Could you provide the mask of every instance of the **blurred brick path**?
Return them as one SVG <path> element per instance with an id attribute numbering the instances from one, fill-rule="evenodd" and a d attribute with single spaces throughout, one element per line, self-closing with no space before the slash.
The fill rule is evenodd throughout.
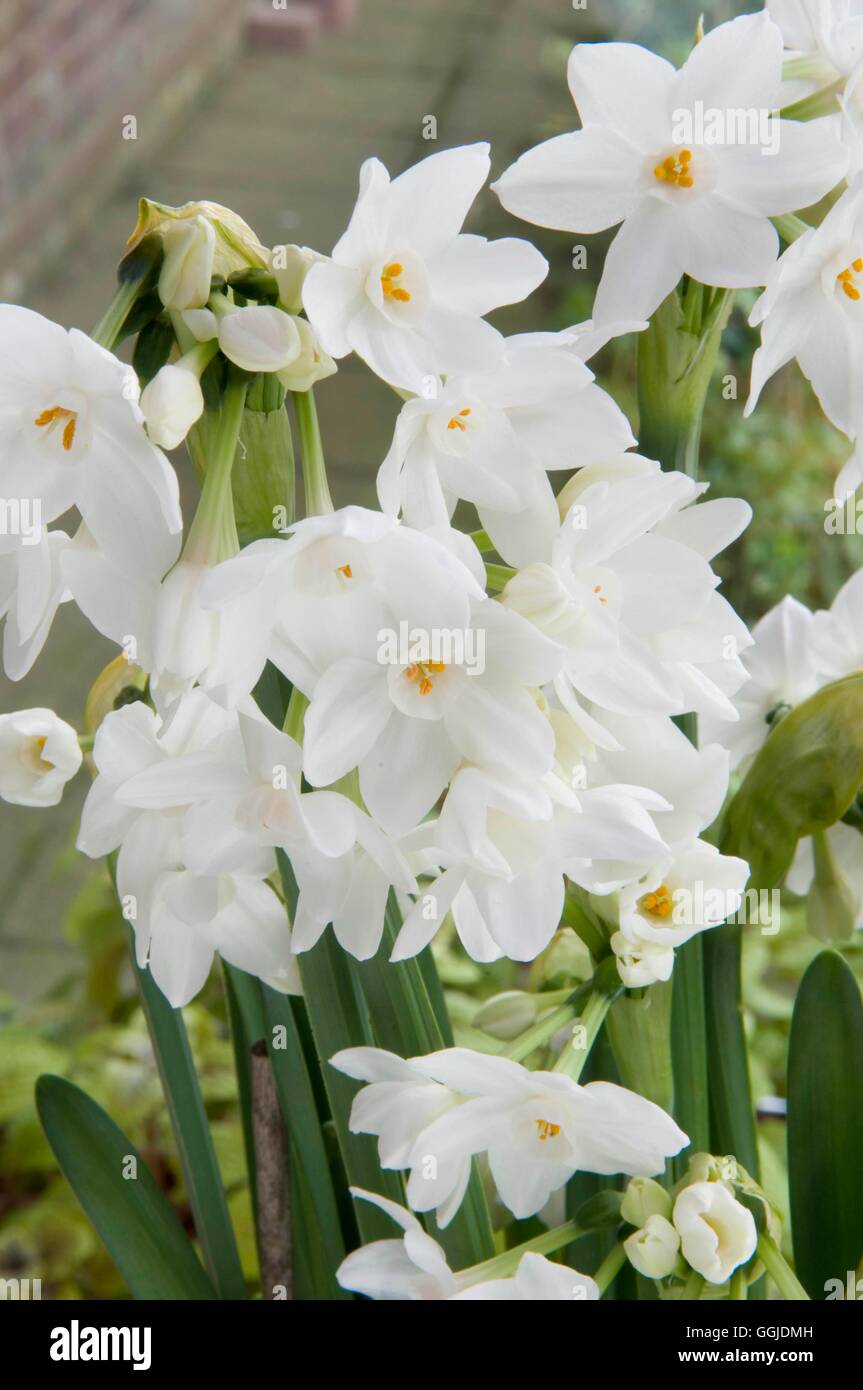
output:
<path id="1" fill-rule="evenodd" d="M 353 25 L 340 32 L 320 32 L 301 53 L 271 41 L 268 46 L 247 45 L 232 67 L 207 88 L 161 147 L 141 158 L 131 141 L 127 146 L 129 173 L 103 206 L 92 208 L 87 233 L 72 250 L 46 266 L 42 278 L 22 295 L 29 305 L 70 326 L 92 327 L 113 292 L 113 269 L 134 224 L 139 193 L 173 205 L 203 197 L 234 207 L 269 245 L 294 240 L 328 252 L 345 225 L 355 199 L 359 164 L 374 153 L 395 173 L 438 149 L 482 139 L 491 140 L 494 175 L 540 135 L 551 132 L 570 110 L 563 77 L 567 44 L 593 36 L 591 11 L 575 11 L 563 0 L 360 0 Z M 61 915 L 85 866 L 58 874 L 58 859 L 71 843 L 85 778 L 55 813 L 0 806 L 0 992 L 39 994 L 62 970 Z M 389 444 L 396 407 L 393 394 L 350 359 L 317 393 L 336 503 L 372 500 L 374 473 Z M 0 711 L 44 703 L 76 723 L 90 682 L 113 652 L 69 606 L 61 612 L 47 647 L 29 678 L 15 687 L 0 676 Z M 566 244 L 515 224 L 485 192 L 470 226 L 490 235 L 525 233 L 560 261 Z M 496 320 L 503 329 L 541 326 L 542 290 L 527 309 L 503 310 Z M 437 119 L 437 141 L 423 139 L 423 118 Z"/>

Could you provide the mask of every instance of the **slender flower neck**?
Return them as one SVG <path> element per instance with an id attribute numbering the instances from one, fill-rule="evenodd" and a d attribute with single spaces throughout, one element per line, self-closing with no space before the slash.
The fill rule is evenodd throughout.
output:
<path id="1" fill-rule="evenodd" d="M 215 443 L 209 458 L 201 496 L 181 558 L 190 563 L 214 564 L 237 553 L 239 548 L 232 496 L 232 469 L 242 421 L 249 378 L 246 373 L 232 368 L 224 395 Z"/>

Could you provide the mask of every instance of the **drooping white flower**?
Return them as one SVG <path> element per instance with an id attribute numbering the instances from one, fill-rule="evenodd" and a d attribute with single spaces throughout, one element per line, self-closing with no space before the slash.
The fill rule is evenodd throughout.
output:
<path id="1" fill-rule="evenodd" d="M 561 1072 L 532 1072 L 510 1059 L 454 1048 L 409 1060 L 407 1066 L 463 1097 L 422 1129 L 401 1166 L 410 1168 L 409 1199 L 415 1211 L 437 1209 L 440 1224 L 453 1215 L 453 1177 L 459 1162 L 484 1152 L 501 1200 L 518 1219 L 535 1214 L 576 1171 L 653 1175 L 663 1171 L 666 1158 L 678 1152 L 689 1141 L 675 1123 L 656 1105 L 619 1086 L 600 1081 L 581 1086 Z M 379 1118 L 369 1113 L 365 1132 L 378 1133 Z M 445 1183 L 440 1183 L 440 1170 L 446 1173 Z"/>
<path id="2" fill-rule="evenodd" d="M 343 1287 L 377 1300 L 398 1301 L 550 1301 L 597 1300 L 600 1291 L 593 1279 L 531 1252 L 522 1255 L 513 1276 L 484 1281 L 480 1265 L 454 1274 L 440 1245 L 426 1233 L 413 1213 L 391 1200 L 353 1186 L 350 1190 L 354 1198 L 370 1202 L 391 1217 L 404 1233 L 403 1237 L 376 1241 L 351 1252 L 338 1268 L 337 1279 Z"/>
<path id="3" fill-rule="evenodd" d="M 751 641 L 743 623 L 716 590 L 718 582 L 708 560 L 742 531 L 751 513 L 746 504 L 733 498 L 692 505 L 701 489 L 682 473 L 662 473 L 658 465 L 632 460 L 633 475 L 593 480 L 591 468 L 584 468 L 565 489 L 568 510 L 547 562 L 526 566 L 505 586 L 503 603 L 529 619 L 565 648 L 564 669 L 555 682 L 555 692 L 577 723 L 584 721 L 584 702 L 621 714 L 676 714 L 692 710 L 735 719 L 731 696 L 746 676 L 738 655 Z"/>
<path id="4" fill-rule="evenodd" d="M 859 0 L 793 0 L 766 0 L 766 8 L 771 18 L 779 26 L 785 47 L 799 59 L 806 59 L 804 80 L 808 86 L 823 87 L 850 76 L 857 68 L 863 55 L 863 6 Z"/>
<path id="5" fill-rule="evenodd" d="M 163 365 L 141 393 L 141 408 L 147 427 L 148 436 L 153 443 L 168 450 L 178 448 L 191 428 L 204 413 L 205 403 L 198 376 L 195 371 L 179 363 Z"/>
<path id="6" fill-rule="evenodd" d="M 528 1252 L 521 1257 L 514 1276 L 474 1283 L 452 1296 L 454 1301 L 596 1301 L 601 1296 L 595 1280 L 568 1267 L 554 1263 L 542 1255 Z"/>
<path id="7" fill-rule="evenodd" d="M 438 821 L 424 824 L 402 844 L 407 849 L 425 850 L 426 861 L 444 870 L 429 887 L 423 887 L 399 934 L 392 956 L 396 961 L 417 953 L 431 940 L 450 911 L 465 951 L 474 959 L 485 963 L 505 955 L 516 960 L 532 960 L 546 947 L 560 925 L 565 893 L 564 874 L 581 882 L 589 865 L 592 880 L 608 876 L 608 864 L 626 863 L 633 878 L 667 849 L 635 789 L 610 787 L 585 792 L 563 804 L 556 804 L 547 790 L 516 779 L 497 776 L 476 767 L 465 767 L 454 776 Z"/>
<path id="8" fill-rule="evenodd" d="M 100 549 L 121 568 L 161 576 L 176 557 L 177 534 L 181 528 L 177 479 L 167 460 L 145 435 L 135 372 L 75 328 L 68 331 L 27 309 L 10 304 L 0 306 L 0 357 L 3 367 L 0 389 L 0 490 L 5 497 L 39 498 L 44 525 L 76 506 Z"/>
<path id="9" fill-rule="evenodd" d="M 637 44 L 577 44 L 569 60 L 569 86 L 582 121 L 582 130 L 554 137 L 522 156 L 493 187 L 508 211 L 540 225 L 589 234 L 623 223 L 608 253 L 594 308 L 594 320 L 647 319 L 685 274 L 704 284 L 731 288 L 763 284 L 778 253 L 778 237 L 768 218 L 810 205 L 831 190 L 845 173 L 847 158 L 830 125 L 777 120 L 772 114 L 781 104 L 782 34 L 765 11 L 716 26 L 695 47 L 680 70 Z M 737 123 L 738 112 L 748 121 L 741 138 Z M 718 111 L 719 122 L 705 118 Z"/>
<path id="10" fill-rule="evenodd" d="M 60 803 L 65 784 L 75 775 L 81 764 L 82 756 L 76 731 L 49 709 L 33 708 L 0 715 L 0 798 L 15 805 L 45 807 Z"/>
<path id="11" fill-rule="evenodd" d="M 589 464 L 626 450 L 636 441 L 620 408 L 596 385 L 579 352 L 577 336 L 566 332 L 558 334 L 523 334 L 505 340 L 503 361 L 481 371 L 449 374 L 444 384 L 435 380 L 430 391 L 405 403 L 398 418 L 393 443 L 378 473 L 378 494 L 383 510 L 394 515 L 401 511 L 407 523 L 420 528 L 449 522 L 458 497 L 476 504 L 482 523 L 505 562 L 519 566 L 545 557 L 558 528 L 557 508 L 546 472 Z"/>
<path id="12" fill-rule="evenodd" d="M 761 343 L 753 360 L 751 388 L 744 414 L 751 414 L 768 379 L 794 357 L 813 387 L 826 416 L 855 443 L 863 430 L 863 414 L 858 386 L 863 363 L 863 179 L 858 177 L 831 209 L 818 227 L 806 231 L 786 250 L 767 279 L 765 292 L 756 302 L 749 321 L 761 329 Z M 856 451 L 834 484 L 837 498 L 854 491 L 863 476 Z"/>
<path id="13" fill-rule="evenodd" d="M 378 159 L 370 159 L 361 166 L 359 196 L 349 226 L 333 250 L 332 259 L 312 265 L 302 286 L 304 309 L 325 350 L 337 359 L 355 351 L 384 381 L 419 393 L 425 380 L 446 372 L 485 366 L 500 350 L 501 336 L 481 317 L 497 306 L 522 300 L 545 278 L 548 263 L 528 242 L 510 238 L 489 242 L 478 236 L 461 234 L 462 222 L 489 173 L 488 145 L 476 144 L 433 154 L 392 180 Z"/>
<path id="14" fill-rule="evenodd" d="M 164 257 L 160 271 L 158 286 L 159 296 L 166 307 L 183 310 L 205 306 L 210 295 L 215 253 L 216 235 L 210 219 L 201 214 L 166 223 L 162 231 Z"/>
<path id="15" fill-rule="evenodd" d="M 752 1213 L 738 1201 L 722 1181 L 694 1183 L 684 1188 L 675 1199 L 672 1222 L 680 1236 L 682 1254 L 691 1267 L 711 1284 L 723 1284 L 735 1269 L 752 1258 L 757 1247 L 757 1231 Z"/>
<path id="16" fill-rule="evenodd" d="M 48 531 L 40 526 L 37 544 L 31 545 L 21 536 L 0 538 L 0 616 L 6 618 L 3 639 L 3 665 L 6 675 L 12 680 L 19 680 L 27 674 L 43 648 L 58 607 L 71 597 L 66 583 L 62 559 L 70 544 L 70 538 L 61 530 Z"/>

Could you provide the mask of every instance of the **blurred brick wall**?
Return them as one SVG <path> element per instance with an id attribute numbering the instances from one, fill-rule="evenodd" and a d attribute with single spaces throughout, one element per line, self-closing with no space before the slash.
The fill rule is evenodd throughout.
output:
<path id="1" fill-rule="evenodd" d="M 16 299 L 45 256 L 55 256 L 86 228 L 113 185 L 180 120 L 200 88 L 230 57 L 240 40 L 246 15 L 246 0 L 2 0 L 0 7 L 0 298 Z"/>

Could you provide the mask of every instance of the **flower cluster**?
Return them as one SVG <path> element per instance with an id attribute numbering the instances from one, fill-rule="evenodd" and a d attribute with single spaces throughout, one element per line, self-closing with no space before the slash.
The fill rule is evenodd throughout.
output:
<path id="1" fill-rule="evenodd" d="M 83 738 L 44 708 L 0 716 L 0 796 L 23 805 L 53 805 L 86 754 L 93 773 L 77 844 L 90 857 L 116 856 L 117 895 L 135 934 L 137 960 L 177 1008 L 203 988 L 215 956 L 288 994 L 303 991 L 304 960 L 330 927 L 341 951 L 360 962 L 386 954 L 395 972 L 444 933 L 474 962 L 534 962 L 574 927 L 595 966 L 587 1040 L 577 1041 L 571 971 L 561 1013 L 538 1006 L 526 1034 L 404 1058 L 374 1045 L 345 1047 L 323 1063 L 365 1084 L 352 1103 L 351 1131 L 377 1136 L 381 1168 L 405 1173 L 409 1207 L 453 1222 L 477 1161 L 498 1201 L 516 1220 L 541 1214 L 575 1172 L 657 1177 L 690 1140 L 659 1105 L 620 1085 L 578 1077 L 610 1002 L 671 978 L 679 948 L 737 911 L 750 866 L 709 839 L 735 769 L 754 754 L 783 713 L 863 662 L 858 574 L 823 615 L 787 599 L 750 634 L 721 593 L 713 561 L 749 523 L 745 501 L 705 498 L 680 449 L 654 460 L 586 363 L 610 338 L 645 329 L 664 301 L 679 307 L 692 357 L 668 390 L 695 379 L 734 288 L 763 287 L 752 320 L 763 326 L 748 410 L 776 368 L 796 356 L 831 419 L 855 442 L 861 433 L 863 206 L 846 110 L 782 119 L 784 42 L 813 60 L 798 77 L 855 81 L 834 26 L 803 23 L 813 6 L 772 2 L 767 10 L 720 25 L 700 40 L 680 70 L 634 44 L 577 44 L 568 71 L 582 127 L 525 153 L 493 186 L 505 209 L 538 225 L 588 234 L 617 226 L 589 323 L 504 338 L 486 316 L 536 290 L 549 267 L 526 239 L 487 240 L 462 228 L 491 167 L 485 143 L 439 152 L 393 178 L 376 158 L 364 163 L 350 223 L 329 257 L 305 247 L 266 247 L 236 214 L 207 202 L 172 209 L 144 200 L 115 305 L 91 338 L 10 304 L 0 307 L 0 477 L 5 505 L 0 560 L 5 672 L 16 680 L 32 667 L 59 605 L 70 599 L 121 650 Z M 378 1298 L 597 1298 L 601 1285 L 531 1248 L 512 1266 L 491 1261 L 457 1272 L 412 1212 L 374 1193 L 354 1191 L 396 1220 L 404 1236 L 352 1252 L 338 1271 L 342 1286 Z M 731 1183 L 711 1172 L 673 1193 L 655 1183 L 629 1189 L 622 1211 L 631 1263 L 659 1281 L 688 1268 L 717 1285 L 755 1254 L 756 1224 Z M 377 473 L 378 508 L 331 505 L 312 391 L 351 352 L 394 390 L 394 439 Z M 801 844 L 788 883 L 805 892 L 807 875 L 856 875 L 855 925 L 863 918 L 863 880 L 844 824 Z M 177 482 L 165 453 L 185 441 L 204 481 L 183 539 Z M 293 457 L 284 439 L 288 395 L 301 446 L 306 516 L 292 518 Z M 792 215 L 838 189 L 853 179 L 817 229 Z M 748 139 L 722 115 L 762 113 Z M 136 335 L 133 369 L 112 354 L 121 338 Z M 46 529 L 76 509 L 76 530 Z M 863 477 L 852 459 L 839 491 Z"/>

